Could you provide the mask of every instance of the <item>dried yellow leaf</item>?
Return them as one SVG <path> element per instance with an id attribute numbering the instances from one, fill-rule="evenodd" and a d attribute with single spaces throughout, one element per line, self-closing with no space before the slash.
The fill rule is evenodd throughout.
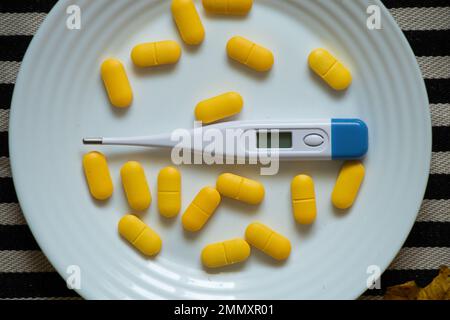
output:
<path id="1" fill-rule="evenodd" d="M 388 287 L 386 293 L 384 297 L 385 300 L 450 300 L 450 269 L 446 266 L 440 267 L 440 273 L 427 287 L 423 288 L 418 287 L 415 281 L 411 281 L 404 284 Z"/>
<path id="2" fill-rule="evenodd" d="M 426 287 L 420 290 L 417 299 L 420 300 L 441 300 L 448 299 L 450 290 L 450 269 L 447 267 L 441 267 L 439 275 Z"/>
<path id="3" fill-rule="evenodd" d="M 390 287 L 388 287 L 386 293 L 384 297 L 385 300 L 416 300 L 419 293 L 420 289 L 415 282 L 416 281 L 409 281 L 407 283 Z"/>

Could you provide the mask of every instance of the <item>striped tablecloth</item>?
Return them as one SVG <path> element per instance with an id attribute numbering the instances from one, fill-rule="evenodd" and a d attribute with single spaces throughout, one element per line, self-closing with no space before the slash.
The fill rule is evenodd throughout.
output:
<path id="1" fill-rule="evenodd" d="M 382 290 L 370 290 L 364 294 L 363 299 L 380 299 L 387 286 L 414 280 L 423 285 L 428 283 L 437 273 L 440 265 L 450 265 L 450 0 L 383 0 L 403 30 L 415 53 L 423 74 L 428 92 L 433 124 L 433 151 L 430 177 L 424 201 L 418 218 L 403 248 L 387 271 L 382 276 Z M 76 293 L 67 289 L 64 281 L 55 271 L 39 248 L 30 232 L 17 201 L 11 177 L 8 154 L 8 125 L 11 100 L 17 73 L 24 54 L 34 34 L 56 1 L 52 0 L 0 0 L 0 299 L 60 299 L 77 298 Z"/>

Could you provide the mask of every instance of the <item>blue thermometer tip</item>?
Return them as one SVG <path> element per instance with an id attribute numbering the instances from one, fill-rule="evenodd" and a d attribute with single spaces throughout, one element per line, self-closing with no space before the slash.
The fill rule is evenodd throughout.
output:
<path id="1" fill-rule="evenodd" d="M 331 135 L 332 145 L 332 159 L 358 159 L 364 157 L 368 150 L 368 127 L 362 120 L 356 119 L 332 119 Z"/>

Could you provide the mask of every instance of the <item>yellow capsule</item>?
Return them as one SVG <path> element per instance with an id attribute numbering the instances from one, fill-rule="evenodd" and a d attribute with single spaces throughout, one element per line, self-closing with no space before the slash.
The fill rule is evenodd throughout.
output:
<path id="1" fill-rule="evenodd" d="M 150 67 L 163 65 L 174 64 L 178 62 L 181 56 L 181 48 L 177 42 L 170 40 L 164 41 L 140 44 L 134 47 L 131 54 L 131 58 L 134 64 L 139 67 Z"/>
<path id="2" fill-rule="evenodd" d="M 325 49 L 320 48 L 312 51 L 309 57 L 309 65 L 313 71 L 325 81 L 331 87 L 336 90 L 343 90 L 347 89 L 350 85 L 352 81 L 352 76 L 349 70 L 339 61 Z"/>
<path id="3" fill-rule="evenodd" d="M 171 7 L 173 17 L 183 40 L 186 44 L 191 45 L 198 45 L 204 40 L 205 34 L 204 28 L 199 15 L 196 9 L 194 2 L 191 0 L 173 0 Z"/>
<path id="4" fill-rule="evenodd" d="M 365 169 L 363 165 L 360 161 L 347 161 L 343 166 L 340 172 L 332 194 L 332 202 L 334 206 L 340 209 L 345 209 L 350 208 L 353 204 L 355 200 L 365 175 Z"/>
<path id="5" fill-rule="evenodd" d="M 259 181 L 252 180 L 239 176 L 229 173 L 225 173 L 220 175 L 215 186 L 221 195 L 227 197 L 253 205 L 257 205 L 263 201 L 265 194 L 265 190 L 263 185 Z"/>
<path id="6" fill-rule="evenodd" d="M 234 264 L 245 261 L 249 257 L 251 249 L 249 245 L 245 240 L 241 239 L 235 239 L 217 243 L 211 244 L 206 246 L 203 250 L 201 256 L 202 262 L 206 267 L 211 268 L 216 268 Z"/>
<path id="7" fill-rule="evenodd" d="M 314 182 L 312 178 L 306 175 L 298 175 L 292 180 L 291 187 L 292 200 L 294 216 L 298 223 L 307 225 L 312 223 L 315 221 L 317 212 L 314 186 Z"/>
<path id="8" fill-rule="evenodd" d="M 246 230 L 245 236 L 248 243 L 253 246 L 262 251 L 273 258 L 277 260 L 284 260 L 288 258 L 290 254 L 291 250 L 291 245 L 289 240 L 285 237 L 279 234 L 268 227 L 261 223 L 256 222 L 249 225 Z"/>
<path id="9" fill-rule="evenodd" d="M 130 106 L 133 99 L 133 95 L 130 83 L 127 76 L 125 69 L 123 65 L 119 60 L 110 58 L 104 61 L 101 67 L 101 75 L 111 103 L 114 106 L 120 108 L 125 108 Z"/>
<path id="10" fill-rule="evenodd" d="M 98 152 L 91 152 L 83 156 L 83 166 L 90 192 L 93 197 L 98 200 L 105 200 L 111 197 L 113 190 L 113 184 L 107 162 L 106 157 L 102 153 Z"/>
<path id="11" fill-rule="evenodd" d="M 182 218 L 182 223 L 184 228 L 189 231 L 194 232 L 199 231 L 206 223 L 213 214 L 217 208 L 221 201 L 220 193 L 215 189 L 211 187 L 205 187 L 200 191 L 186 210 Z"/>
<path id="12" fill-rule="evenodd" d="M 129 203 L 130 207 L 135 210 L 140 211 L 146 210 L 150 206 L 152 198 L 151 194 L 146 178 L 144 170 L 140 163 L 134 161 L 130 161 L 123 166 L 121 170 L 121 175 L 123 187 Z"/>
<path id="13" fill-rule="evenodd" d="M 168 218 L 176 216 L 179 212 L 181 208 L 181 175 L 179 171 L 175 168 L 171 167 L 166 167 L 159 172 L 158 179 L 158 206 L 160 214 Z"/>
<path id="14" fill-rule="evenodd" d="M 230 15 L 244 15 L 248 14 L 251 9 L 253 4 L 253 0 L 203 0 L 202 2 L 205 10 L 211 13 L 217 14 Z"/>
<path id="15" fill-rule="evenodd" d="M 207 124 L 221 120 L 232 116 L 240 113 L 243 107 L 243 99 L 238 93 L 234 92 L 229 92 L 224 94 L 205 100 L 199 103 L 196 107 L 195 111 L 195 115 L 197 120 Z"/>
<path id="16" fill-rule="evenodd" d="M 162 245 L 162 241 L 158 234 L 149 227 L 143 222 L 134 215 L 125 215 L 120 221 L 118 227 L 119 232 L 121 235 L 123 237 L 142 253 L 147 256 L 153 256 L 159 253 L 161 249 Z"/>
<path id="17" fill-rule="evenodd" d="M 227 46 L 227 51 L 230 58 L 239 62 L 257 71 L 262 72 L 269 71 L 272 67 L 274 63 L 274 57 L 271 51 L 240 36 L 236 36 L 229 40 Z"/>

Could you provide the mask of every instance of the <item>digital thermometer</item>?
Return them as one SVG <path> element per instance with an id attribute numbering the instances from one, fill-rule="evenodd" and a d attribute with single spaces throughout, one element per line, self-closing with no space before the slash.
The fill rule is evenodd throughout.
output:
<path id="1" fill-rule="evenodd" d="M 368 128 L 362 120 L 356 119 L 329 119 L 325 120 L 293 121 L 242 121 L 226 122 L 187 130 L 181 129 L 175 130 L 171 133 L 151 136 L 123 138 L 87 138 L 82 140 L 84 144 L 137 146 L 150 147 L 178 148 L 195 152 L 214 152 L 214 156 L 254 158 L 277 155 L 280 159 L 289 160 L 317 160 L 356 159 L 364 157 L 368 149 Z"/>

